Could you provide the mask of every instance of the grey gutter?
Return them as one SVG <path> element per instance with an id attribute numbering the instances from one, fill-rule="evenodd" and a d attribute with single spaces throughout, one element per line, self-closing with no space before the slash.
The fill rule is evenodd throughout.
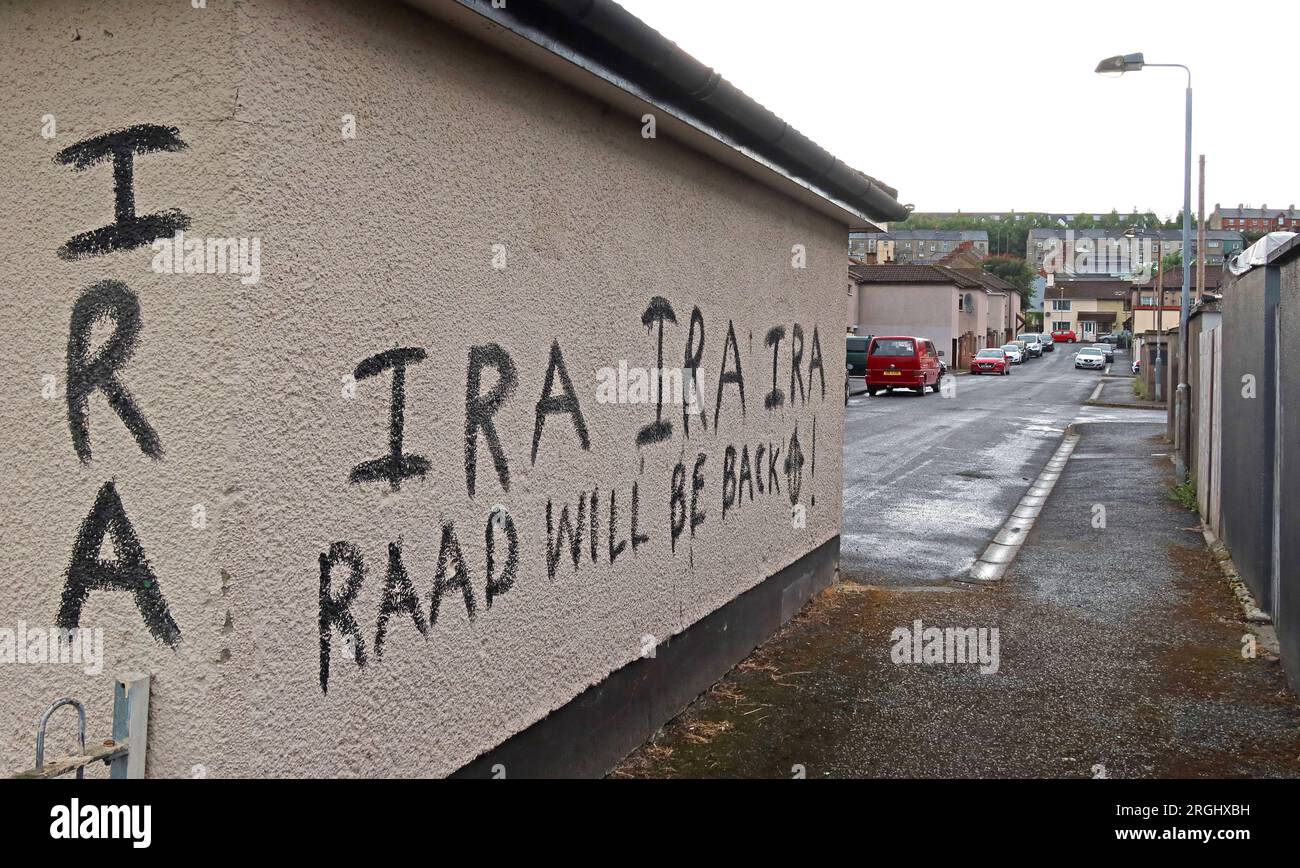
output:
<path id="1" fill-rule="evenodd" d="M 912 209 L 897 202 L 897 190 L 848 166 L 611 0 L 510 0 L 497 9 L 490 0 L 454 0 L 457 4 L 560 56 L 677 117 L 734 148 L 758 156 L 764 162 L 830 200 L 839 202 L 875 221 L 905 221 Z"/>

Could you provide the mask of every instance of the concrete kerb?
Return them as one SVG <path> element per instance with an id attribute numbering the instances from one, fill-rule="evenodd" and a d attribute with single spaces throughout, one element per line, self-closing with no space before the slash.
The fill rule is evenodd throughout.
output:
<path id="1" fill-rule="evenodd" d="M 1145 401 L 1141 402 L 1137 401 L 1130 402 L 1126 401 L 1104 401 L 1099 399 L 1107 380 L 1131 380 L 1135 377 L 1120 374 L 1112 375 L 1107 371 L 1103 376 L 1090 396 L 1084 403 L 1087 406 L 1116 409 L 1142 409 L 1167 410 L 1167 404 L 1163 402 Z"/>
<path id="2" fill-rule="evenodd" d="M 1094 401 L 1090 400 L 1085 402 L 1085 406 L 1091 406 L 1104 408 L 1123 409 L 1154 410 L 1168 411 L 1167 403 L 1157 403 L 1153 402 L 1140 404 L 1134 403 Z"/>
<path id="3" fill-rule="evenodd" d="M 1060 477 L 1080 438 L 1073 429 L 1068 427 L 1060 445 L 1012 512 L 998 533 L 969 571 L 969 578 L 977 582 L 1000 581 L 1014 559 Z"/>

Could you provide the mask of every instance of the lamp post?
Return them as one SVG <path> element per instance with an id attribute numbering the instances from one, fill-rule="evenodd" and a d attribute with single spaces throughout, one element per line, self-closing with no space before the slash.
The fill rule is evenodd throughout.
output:
<path id="1" fill-rule="evenodd" d="M 1157 241 L 1158 267 L 1155 282 L 1155 292 L 1153 297 L 1156 305 L 1156 329 L 1157 333 L 1154 372 L 1155 394 L 1157 401 L 1167 400 L 1164 384 L 1165 370 L 1165 359 L 1167 355 L 1166 341 L 1163 326 L 1163 312 L 1165 304 L 1165 294 L 1163 282 L 1164 260 L 1165 253 L 1163 243 Z"/>
<path id="2" fill-rule="evenodd" d="M 1187 381 L 1187 368 L 1189 347 L 1190 275 L 1188 264 L 1191 253 L 1191 178 L 1192 156 L 1192 110 L 1193 104 L 1190 69 L 1184 65 L 1147 63 L 1142 52 L 1106 58 L 1098 64 L 1095 71 L 1101 75 L 1115 76 L 1149 67 L 1178 68 L 1186 72 L 1187 82 L 1185 97 L 1185 141 L 1182 249 L 1183 262 L 1180 313 L 1180 354 L 1175 402 L 1175 470 L 1179 483 L 1185 481 L 1187 475 L 1189 439 L 1189 387 Z M 1163 308 L 1163 284 L 1157 288 Z"/>

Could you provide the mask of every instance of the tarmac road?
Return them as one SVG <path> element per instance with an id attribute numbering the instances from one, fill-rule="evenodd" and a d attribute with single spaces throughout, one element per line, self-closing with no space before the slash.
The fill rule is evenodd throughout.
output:
<path id="1" fill-rule="evenodd" d="M 1073 345 L 1058 345 L 1055 351 L 1013 367 L 1011 376 L 952 376 L 953 391 L 922 396 L 908 390 L 868 397 L 865 393 L 852 397 L 846 410 L 844 441 L 844 493 L 841 572 L 844 579 L 879 585 L 940 583 L 963 577 L 1028 488 L 1103 376 L 1100 372 L 1073 368 Z M 1127 370 L 1127 357 L 1120 352 L 1113 366 L 1116 371 Z"/>

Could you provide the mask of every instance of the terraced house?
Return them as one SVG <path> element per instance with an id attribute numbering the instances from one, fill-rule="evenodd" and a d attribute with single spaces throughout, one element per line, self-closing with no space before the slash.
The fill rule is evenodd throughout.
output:
<path id="1" fill-rule="evenodd" d="M 857 258 L 867 258 L 878 255 L 882 251 L 888 251 L 890 259 L 877 258 L 875 262 L 882 264 L 887 261 L 896 261 L 901 264 L 936 264 L 968 242 L 973 252 L 984 258 L 989 254 L 989 240 L 987 230 L 892 229 L 887 232 L 871 231 L 858 231 L 850 234 L 850 256 Z"/>
<path id="2" fill-rule="evenodd" d="M 935 265 L 897 265 L 850 265 L 850 330 L 860 334 L 910 335 L 927 338 L 939 348 L 949 365 L 965 366 L 978 349 L 1004 344 L 1020 325 L 1020 295 L 1010 283 L 984 271 Z"/>
<path id="3" fill-rule="evenodd" d="M 1122 327 L 1127 317 L 1128 294 L 1131 283 L 1126 280 L 1058 280 L 1054 285 L 1046 287 L 1044 301 L 1044 320 L 1047 331 L 1073 331 L 1080 342 L 1088 342 Z"/>

